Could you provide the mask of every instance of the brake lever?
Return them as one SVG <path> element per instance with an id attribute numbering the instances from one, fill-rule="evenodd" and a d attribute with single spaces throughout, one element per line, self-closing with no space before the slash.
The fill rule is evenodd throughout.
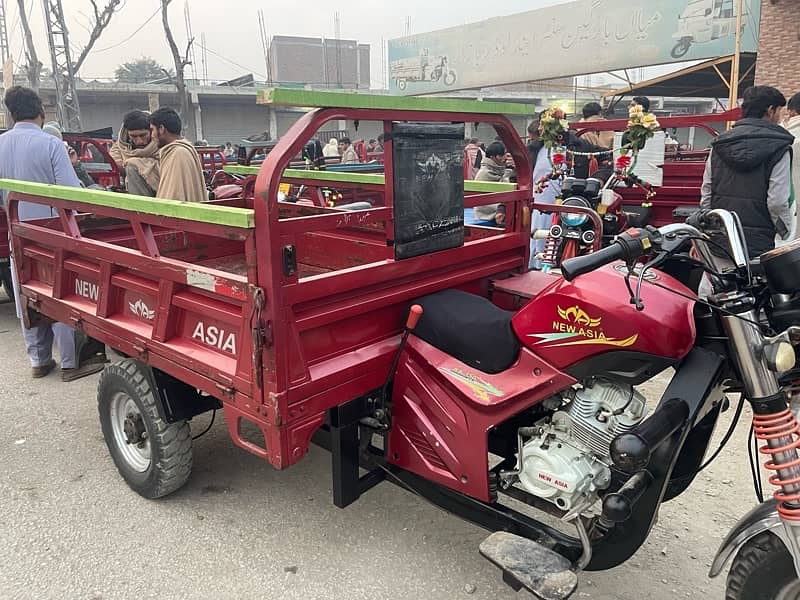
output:
<path id="1" fill-rule="evenodd" d="M 637 311 L 642 312 L 645 307 L 641 298 L 641 292 L 643 284 L 647 271 L 663 264 L 670 255 L 670 253 L 666 251 L 662 251 L 654 258 L 642 266 L 638 277 L 636 290 L 635 294 L 632 294 L 630 302 L 635 306 Z M 632 268 L 629 265 L 630 273 L 635 275 L 635 264 Z"/>

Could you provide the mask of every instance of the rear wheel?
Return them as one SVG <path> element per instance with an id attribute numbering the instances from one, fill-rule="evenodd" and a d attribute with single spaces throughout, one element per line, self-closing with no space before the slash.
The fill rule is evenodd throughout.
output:
<path id="1" fill-rule="evenodd" d="M 671 52 L 671 56 L 674 58 L 681 58 L 687 54 L 691 46 L 692 42 L 692 38 L 683 38 L 674 46 Z"/>
<path id="2" fill-rule="evenodd" d="M 791 555 L 781 540 L 771 532 L 764 532 L 750 539 L 739 551 L 733 561 L 727 580 L 725 600 L 775 600 L 779 598 L 798 598 L 790 594 L 793 587 L 797 585 L 797 576 Z"/>
<path id="3" fill-rule="evenodd" d="M 156 393 L 147 366 L 137 360 L 128 358 L 107 367 L 101 376 L 98 388 L 98 407 L 101 426 L 106 443 L 117 468 L 125 481 L 132 489 L 145 498 L 158 498 L 170 494 L 184 485 L 190 475 L 192 463 L 192 441 L 188 421 L 166 423 L 159 414 Z"/>

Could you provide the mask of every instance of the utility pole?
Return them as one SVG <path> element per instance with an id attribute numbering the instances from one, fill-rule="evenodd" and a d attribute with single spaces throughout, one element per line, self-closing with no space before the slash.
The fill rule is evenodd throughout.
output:
<path id="1" fill-rule="evenodd" d="M 342 62 L 341 39 L 341 19 L 340 14 L 337 10 L 334 14 L 334 34 L 336 46 L 336 65 L 337 87 L 342 89 Z"/>
<path id="2" fill-rule="evenodd" d="M 271 85 L 273 81 L 270 51 L 270 42 L 267 34 L 264 14 L 263 10 L 258 10 L 258 16 L 260 33 L 263 53 L 265 61 L 267 82 Z"/>
<path id="3" fill-rule="evenodd" d="M 5 0 L 0 0 L 0 59 L 5 66 L 10 56 L 6 21 Z"/>
<path id="4" fill-rule="evenodd" d="M 736 34 L 735 49 L 731 66 L 731 72 L 728 109 L 736 108 L 738 101 L 738 97 L 740 70 L 740 64 L 741 44 L 744 12 L 743 0 L 737 0 Z M 728 128 L 732 127 L 733 123 L 729 121 Z"/>
<path id="5" fill-rule="evenodd" d="M 184 7 L 184 11 L 187 39 L 192 40 L 194 37 L 192 29 L 191 18 L 188 0 L 186 0 Z M 188 48 L 187 58 L 190 62 L 189 65 L 191 69 L 192 79 L 197 80 L 197 76 L 196 59 L 193 45 Z M 204 42 L 203 45 L 205 47 Z"/>
<path id="6" fill-rule="evenodd" d="M 76 87 L 74 67 L 71 56 L 68 33 L 64 16 L 61 0 L 43 0 L 45 18 L 54 79 L 56 87 L 58 116 L 60 124 L 65 131 L 72 132 L 78 132 L 82 131 L 79 101 Z"/>
<path id="7" fill-rule="evenodd" d="M 10 60 L 10 55 L 8 42 L 5 7 L 5 0 L 0 0 L 0 60 L 2 61 L 3 75 L 3 82 L 2 86 L 4 95 L 9 82 L 13 85 L 13 64 Z M 3 118 L 2 127 L 4 128 L 8 127 L 9 121 L 7 110 L 3 106 L 2 114 Z"/>

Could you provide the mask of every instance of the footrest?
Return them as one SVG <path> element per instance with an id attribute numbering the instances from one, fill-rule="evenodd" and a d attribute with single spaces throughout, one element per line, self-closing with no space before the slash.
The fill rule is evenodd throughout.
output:
<path id="1" fill-rule="evenodd" d="M 479 546 L 480 553 L 503 571 L 504 580 L 517 591 L 524 587 L 541 600 L 566 600 L 574 593 L 578 585 L 578 578 L 569 560 L 553 551 L 531 540 L 506 532 L 496 532 L 483 541 Z"/>

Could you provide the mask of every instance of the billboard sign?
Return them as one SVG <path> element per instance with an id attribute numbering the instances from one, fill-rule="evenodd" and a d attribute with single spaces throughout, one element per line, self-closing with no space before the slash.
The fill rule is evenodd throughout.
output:
<path id="1" fill-rule="evenodd" d="M 735 46 L 737 0 L 580 0 L 550 7 L 452 28 L 390 40 L 388 48 L 390 91 L 396 94 L 422 94 L 508 84 L 717 57 L 732 54 Z M 761 5 L 761 0 L 746 0 L 743 21 L 742 52 L 757 52 Z"/>

